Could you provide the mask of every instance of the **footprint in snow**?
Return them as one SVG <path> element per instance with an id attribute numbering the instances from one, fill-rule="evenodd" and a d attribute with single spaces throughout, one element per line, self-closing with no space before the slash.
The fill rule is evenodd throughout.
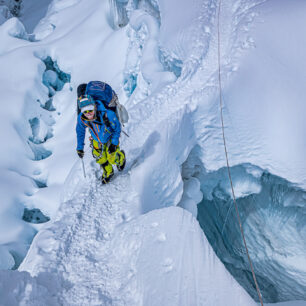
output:
<path id="1" fill-rule="evenodd" d="M 165 273 L 166 272 L 169 272 L 173 270 L 173 262 L 172 258 L 166 258 L 163 262 L 162 264 L 164 268 Z"/>
<path id="2" fill-rule="evenodd" d="M 157 237 L 157 239 L 155 240 L 162 242 L 166 241 L 166 237 L 165 233 L 160 233 Z"/>

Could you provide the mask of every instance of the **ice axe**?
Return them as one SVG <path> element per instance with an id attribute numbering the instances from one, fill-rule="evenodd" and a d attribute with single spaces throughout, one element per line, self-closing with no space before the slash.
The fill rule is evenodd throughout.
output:
<path id="1" fill-rule="evenodd" d="M 127 137 L 131 137 L 123 130 L 122 131 Z"/>
<path id="2" fill-rule="evenodd" d="M 81 158 L 83 171 L 84 178 L 86 178 L 85 168 L 83 158 Z"/>

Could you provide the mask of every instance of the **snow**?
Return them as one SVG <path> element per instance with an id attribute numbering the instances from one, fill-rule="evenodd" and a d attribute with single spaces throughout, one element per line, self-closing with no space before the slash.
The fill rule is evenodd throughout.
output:
<path id="1" fill-rule="evenodd" d="M 143 27 L 146 29 L 144 35 L 146 35 L 147 39 L 144 43 L 144 49 L 142 55 L 140 66 L 141 72 L 143 77 L 146 82 L 150 84 L 150 92 L 153 93 L 157 92 L 161 89 L 154 83 L 164 86 L 168 83 L 174 82 L 176 78 L 171 72 L 164 71 L 163 65 L 159 62 L 158 37 L 159 31 L 158 22 L 155 18 L 147 13 L 140 10 L 134 10 L 130 17 L 130 25 L 135 31 L 139 31 Z"/>
<path id="2" fill-rule="evenodd" d="M 217 1 L 155 1 L 45 0 L 25 2 L 19 18 L 13 17 L 7 8 L 8 0 L 0 10 L 0 82 L 2 107 L 0 141 L 4 144 L 0 161 L 0 191 L 2 201 L 0 212 L 0 305 L 255 305 L 256 294 L 250 279 L 232 206 L 230 186 L 226 174 L 218 101 L 217 62 Z M 305 149 L 304 97 L 305 63 L 305 3 L 300 0 L 260 1 L 232 0 L 221 4 L 221 62 L 226 135 L 235 193 L 241 207 L 243 224 L 265 301 L 283 305 L 303 305 L 305 298 L 305 166 L 303 160 Z M 86 179 L 83 175 L 82 165 L 75 152 L 76 85 L 92 80 L 106 81 L 113 87 L 128 111 L 130 119 L 125 128 L 130 137 L 121 136 L 120 146 L 126 151 L 127 168 L 108 185 L 102 187 L 98 181 L 100 171 L 92 159 L 88 142 L 85 152 Z M 46 223 L 36 224 L 24 221 L 25 208 L 45 217 Z"/>
<path id="3" fill-rule="evenodd" d="M 291 301 L 287 302 L 277 303 L 269 304 L 269 303 L 265 305 L 285 306 L 304 306 L 306 305 L 305 301 Z"/>
<path id="4" fill-rule="evenodd" d="M 8 7 L 4 5 L 1 5 L 0 8 L 0 24 L 4 23 L 6 20 L 12 17 L 12 15 Z"/>
<path id="5" fill-rule="evenodd" d="M 21 20 L 27 30 L 27 32 L 31 34 L 32 33 L 39 22 L 45 15 L 47 12 L 48 7 L 51 2 L 51 0 L 41 0 L 39 1 L 24 1 L 22 2 L 22 6 L 21 15 L 19 19 Z"/>
<path id="6" fill-rule="evenodd" d="M 15 263 L 14 259 L 10 252 L 5 248 L 1 246 L 0 249 L 0 256 L 1 260 L 0 265 L 1 263 L 0 269 L 12 269 L 14 267 Z"/>
<path id="7" fill-rule="evenodd" d="M 201 202 L 203 197 L 202 193 L 200 189 L 200 182 L 197 178 L 193 177 L 189 177 L 191 178 L 185 180 L 184 183 L 184 191 L 181 199 L 178 205 L 179 206 L 183 208 L 192 213 L 192 215 L 196 218 L 198 213 L 197 208 L 197 204 Z"/>
<path id="8" fill-rule="evenodd" d="M 196 220 L 185 210 L 173 207 L 166 209 L 156 210 L 133 219 L 132 211 L 137 216 L 137 208 L 140 200 L 136 192 L 132 192 L 133 188 L 129 176 L 125 174 L 116 178 L 117 184 L 109 185 L 109 189 L 99 188 L 96 183 L 89 185 L 82 181 L 77 184 L 82 184 L 69 201 L 63 203 L 59 216 L 55 224 L 39 232 L 31 247 L 31 256 L 27 256 L 20 269 L 26 268 L 33 275 L 38 276 L 43 272 L 59 271 L 65 280 L 74 285 L 68 289 L 62 290 L 63 304 L 84 304 L 125 304 L 136 305 L 140 304 L 153 305 L 173 302 L 177 305 L 193 304 L 222 305 L 225 297 L 236 305 L 256 305 L 225 270 L 223 265 L 215 256 Z M 87 199 L 87 206 L 83 202 L 83 195 L 97 188 L 97 192 Z M 127 194 L 113 196 L 118 188 Z M 151 291 L 151 285 L 158 282 L 160 285 Z M 213 280 L 207 269 L 214 271 Z M 202 273 L 189 273 L 200 269 Z M 210 286 L 212 282 L 216 282 L 213 290 Z M 207 288 L 214 291 L 207 295 Z M 165 291 L 167 284 L 173 284 Z M 91 177 L 95 173 L 86 173 Z M 60 234 L 61 240 L 55 239 Z M 63 263 L 58 266 L 59 259 Z M 86 239 L 90 236 L 96 239 Z M 67 220 L 67 213 L 71 216 Z M 86 280 L 82 279 L 86 274 Z"/>
<path id="9" fill-rule="evenodd" d="M 61 286 L 62 285 L 56 277 L 48 274 L 42 274 L 36 278 L 31 277 L 28 272 L 10 271 L 1 271 L 1 282 L 0 287 L 1 305 L 37 305 L 37 302 L 43 301 L 44 305 L 52 306 L 53 305 L 59 305 L 59 301 L 56 294 Z"/>
<path id="10" fill-rule="evenodd" d="M 303 61 L 305 37 L 293 34 L 305 27 L 306 7 L 303 1 L 281 1 L 276 8 L 272 3 L 267 3 L 260 17 L 264 22 L 256 26 L 249 34 L 255 42 L 255 47 L 248 52 L 241 62 L 240 67 L 231 80 L 224 91 L 226 107 L 230 119 L 227 132 L 232 164 L 236 164 L 237 158 L 241 163 L 241 158 L 244 154 L 248 156 L 248 161 L 301 186 L 305 190 L 306 183 L 305 176 L 304 153 L 306 146 L 305 136 L 304 115 L 306 110 L 303 101 L 305 94 L 304 81 L 306 76 L 305 71 L 305 61 Z M 235 147 L 233 143 L 239 143 L 239 158 Z"/>

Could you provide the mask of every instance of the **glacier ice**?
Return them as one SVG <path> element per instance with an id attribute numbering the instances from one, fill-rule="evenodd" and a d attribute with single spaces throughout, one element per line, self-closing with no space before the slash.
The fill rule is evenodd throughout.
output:
<path id="1" fill-rule="evenodd" d="M 0 2 L 0 26 L 2 24 L 8 19 L 12 17 L 13 17 L 13 16 L 10 11 L 8 7 L 4 5 L 3 4 L 2 6 Z"/>
<path id="2" fill-rule="evenodd" d="M 14 267 L 15 263 L 15 261 L 12 255 L 8 250 L 8 249 L 3 246 L 0 245 L 0 270 L 8 269 L 12 269 Z"/>
<path id="3" fill-rule="evenodd" d="M 193 177 L 188 178 L 184 179 L 184 189 L 182 197 L 178 205 L 179 206 L 187 210 L 192 213 L 192 214 L 196 219 L 198 213 L 197 208 L 197 204 L 201 202 L 203 197 L 203 195 L 200 189 L 200 182 L 197 178 Z"/>
<path id="4" fill-rule="evenodd" d="M 0 3 L 0 5 L 8 9 L 11 15 L 15 17 L 19 17 L 20 16 L 20 12 L 22 8 L 22 0 L 1 0 Z"/>
<path id="5" fill-rule="evenodd" d="M 258 281 L 265 302 L 273 302 L 300 299 L 306 299 L 306 261 L 305 257 L 306 247 L 306 192 L 288 181 L 250 164 L 241 164 L 230 168 L 236 197 L 246 239 Z M 183 167 L 182 175 L 191 178 L 195 177 L 200 181 L 203 198 L 198 205 L 198 220 L 209 241 L 218 256 L 232 274 L 255 300 L 257 296 L 246 255 L 242 241 L 231 192 L 230 185 L 226 168 L 222 168 L 217 171 L 207 172 L 197 156 L 198 148 L 193 150 Z"/>
<path id="6" fill-rule="evenodd" d="M 24 213 L 22 219 L 27 222 L 36 224 L 48 222 L 50 219 L 49 217 L 44 215 L 40 210 L 41 209 L 29 209 L 25 208 L 24 211 Z"/>
<path id="7" fill-rule="evenodd" d="M 46 67 L 46 69 L 44 73 L 43 74 L 43 83 L 49 90 L 49 97 L 55 96 L 54 95 L 56 90 L 57 91 L 61 91 L 65 83 L 69 83 L 71 78 L 70 74 L 63 72 L 58 66 L 57 62 L 53 60 L 50 56 L 47 56 L 43 61 Z"/>
<path id="8" fill-rule="evenodd" d="M 31 141 L 36 144 L 40 144 L 46 142 L 47 140 L 48 139 L 52 137 L 52 133 L 50 130 L 50 129 L 44 121 L 36 117 L 32 119 L 29 119 L 29 121 L 31 128 L 32 132 L 32 136 L 28 139 Z"/>
<path id="9" fill-rule="evenodd" d="M 115 29 L 119 27 L 120 28 L 126 26 L 128 22 L 128 17 L 126 7 L 128 0 L 109 0 L 110 6 L 110 12 L 112 24 L 113 28 Z"/>

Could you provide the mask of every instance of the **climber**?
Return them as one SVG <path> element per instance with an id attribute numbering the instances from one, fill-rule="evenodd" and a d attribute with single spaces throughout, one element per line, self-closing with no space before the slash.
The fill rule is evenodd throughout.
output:
<path id="1" fill-rule="evenodd" d="M 80 158 L 83 158 L 84 154 L 84 143 L 86 128 L 88 127 L 91 135 L 90 139 L 92 150 L 92 154 L 96 161 L 101 167 L 103 169 L 102 182 L 104 184 L 108 183 L 113 176 L 114 172 L 112 165 L 116 165 L 119 172 L 122 171 L 125 166 L 126 160 L 124 151 L 119 148 L 119 139 L 121 131 L 121 126 L 115 111 L 105 106 L 103 102 L 99 100 L 95 100 L 92 96 L 85 94 L 78 96 L 78 108 L 80 112 L 77 119 L 76 131 L 77 135 L 77 153 Z"/>

